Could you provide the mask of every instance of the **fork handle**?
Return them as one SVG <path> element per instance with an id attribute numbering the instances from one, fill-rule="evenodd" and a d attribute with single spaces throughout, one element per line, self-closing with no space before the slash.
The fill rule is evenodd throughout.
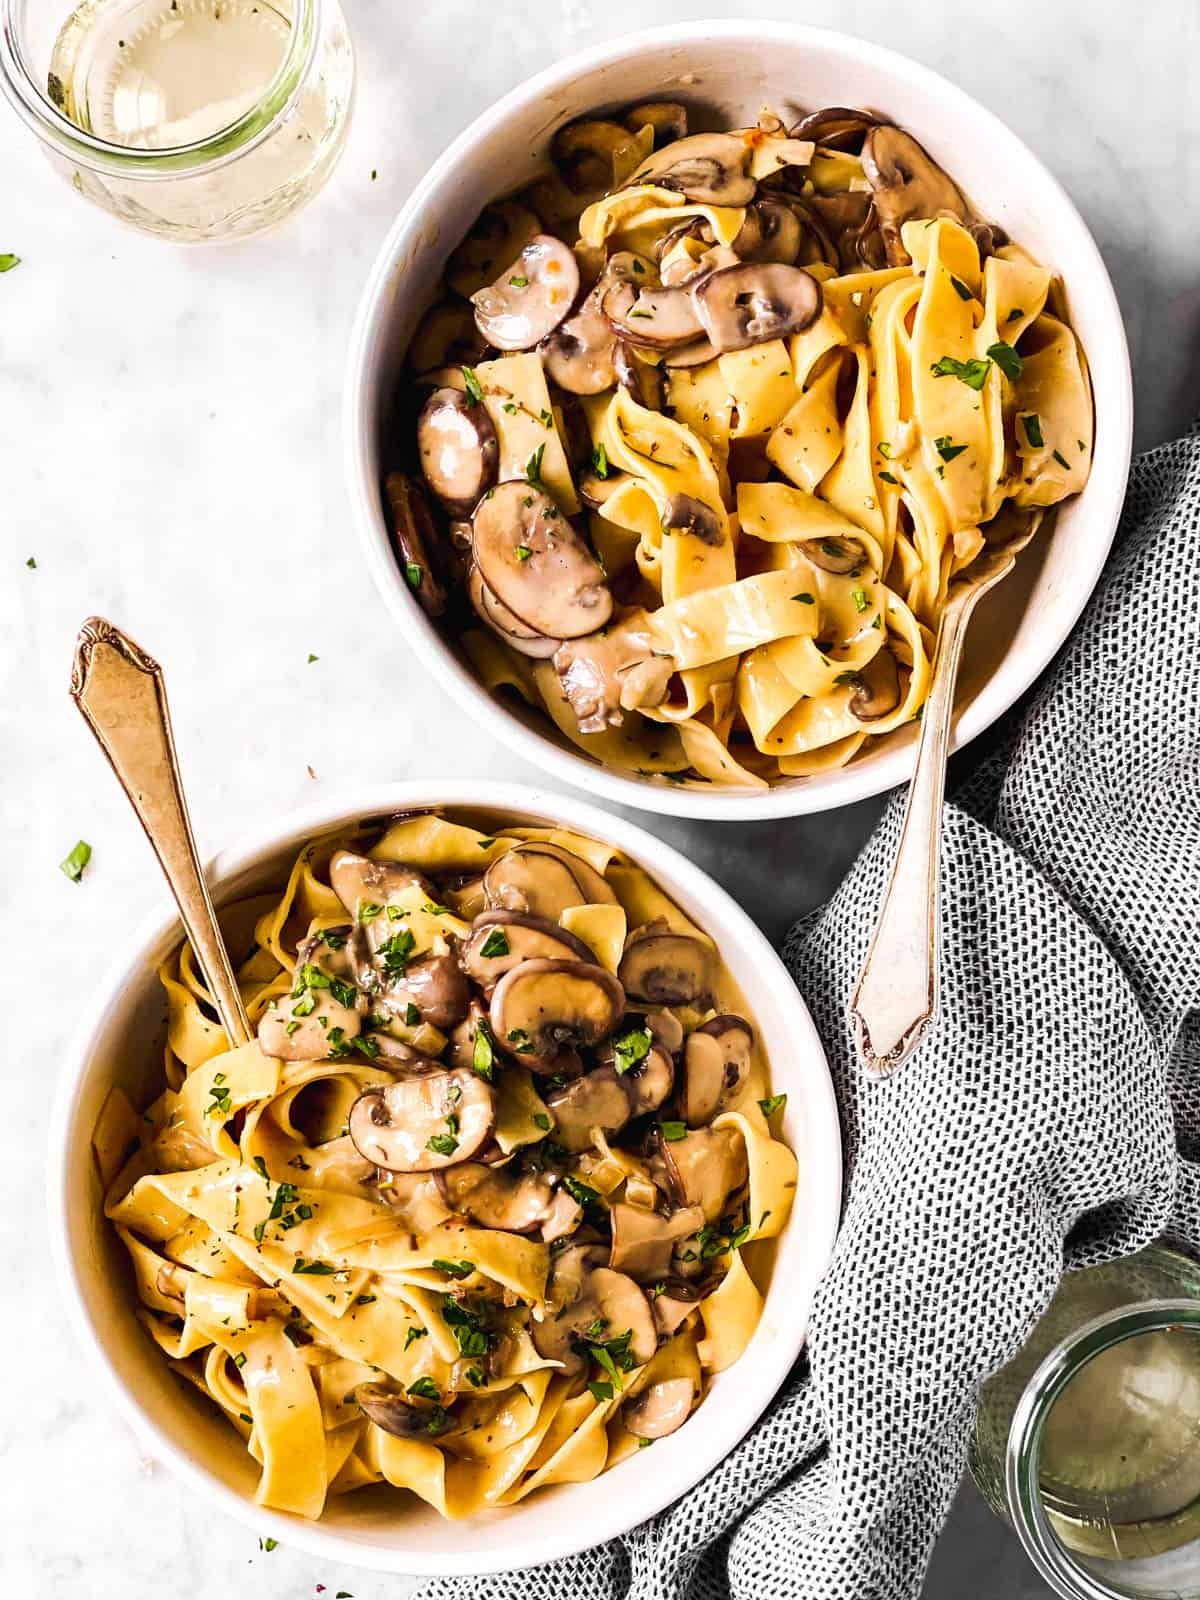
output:
<path id="1" fill-rule="evenodd" d="M 938 998 L 940 954 L 939 923 L 939 875 L 942 803 L 956 683 L 964 638 L 980 591 L 968 590 L 950 599 L 941 619 L 930 688 L 922 715 L 916 761 L 892 872 L 866 958 L 851 1002 L 850 1017 L 859 1056 L 868 1077 L 883 1078 L 895 1071 L 919 1046 L 933 1018 Z"/>
<path id="2" fill-rule="evenodd" d="M 231 1047 L 248 1042 L 251 1031 L 197 855 L 178 767 L 161 666 L 139 646 L 107 620 L 92 616 L 80 628 L 72 672 L 71 693 L 130 800 L 156 854 L 176 900 L 184 926 Z"/>

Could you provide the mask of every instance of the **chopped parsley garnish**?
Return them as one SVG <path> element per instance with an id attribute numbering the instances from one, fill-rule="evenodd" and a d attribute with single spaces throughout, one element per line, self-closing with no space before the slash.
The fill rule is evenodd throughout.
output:
<path id="1" fill-rule="evenodd" d="M 407 1386 L 407 1394 L 437 1402 L 441 1400 L 440 1392 L 430 1376 L 422 1376 Z"/>
<path id="2" fill-rule="evenodd" d="M 1023 362 L 1017 351 L 1009 343 L 998 341 L 989 347 L 987 353 L 1010 381 L 1015 383 L 1020 377 L 1023 369 Z"/>
<path id="3" fill-rule="evenodd" d="M 412 1001 L 406 1002 L 405 1017 L 404 1019 L 407 1026 L 414 1027 L 418 1026 L 422 1022 L 421 1013 L 419 1009 Z"/>
<path id="4" fill-rule="evenodd" d="M 1010 322 L 1021 320 L 1025 314 L 1024 309 L 1015 306 L 1009 313 L 1005 321 Z"/>
<path id="5" fill-rule="evenodd" d="M 37 560 L 32 556 L 27 558 L 25 565 L 30 569 L 37 569 Z"/>
<path id="6" fill-rule="evenodd" d="M 352 1009 L 356 1004 L 358 992 L 355 985 L 346 980 L 338 978 L 330 978 L 328 986 L 333 997 L 337 1002 L 347 1009 Z"/>
<path id="7" fill-rule="evenodd" d="M 583 1182 L 573 1174 L 565 1174 L 562 1181 L 563 1187 L 573 1200 L 582 1207 L 586 1207 L 599 1201 L 599 1192 Z"/>
<path id="8" fill-rule="evenodd" d="M 660 1130 L 663 1138 L 669 1142 L 676 1142 L 685 1138 L 688 1132 L 685 1122 L 676 1120 L 665 1120 L 660 1123 Z"/>
<path id="9" fill-rule="evenodd" d="M 376 951 L 376 955 L 386 976 L 390 979 L 397 979 L 403 977 L 416 942 L 412 931 L 405 929 L 393 934 L 379 945 Z"/>
<path id="10" fill-rule="evenodd" d="M 538 419 L 547 430 L 554 425 L 553 413 L 545 408 L 538 413 Z"/>
<path id="11" fill-rule="evenodd" d="M 482 1371 L 477 1367 L 472 1365 L 466 1369 L 465 1375 L 472 1386 L 477 1388 L 482 1386 L 485 1382 L 485 1377 Z"/>
<path id="12" fill-rule="evenodd" d="M 415 590 L 421 586 L 423 575 L 423 568 L 419 563 L 410 561 L 405 564 L 405 574 L 406 580 L 410 587 Z"/>
<path id="13" fill-rule="evenodd" d="M 526 1030 L 518 1028 L 510 1030 L 506 1036 L 508 1042 L 512 1044 L 516 1053 L 528 1053 L 531 1048 L 530 1038 Z"/>
<path id="14" fill-rule="evenodd" d="M 486 1355 L 490 1342 L 490 1336 L 482 1316 L 470 1306 L 458 1301 L 453 1295 L 445 1294 L 442 1303 L 442 1316 L 457 1344 L 461 1355 L 465 1357 Z"/>
<path id="15" fill-rule="evenodd" d="M 228 1086 L 214 1083 L 209 1092 L 212 1102 L 207 1109 L 207 1115 L 212 1116 L 220 1115 L 229 1116 L 232 1111 L 231 1093 Z"/>
<path id="16" fill-rule="evenodd" d="M 292 1270 L 294 1274 L 303 1275 L 333 1276 L 338 1270 L 335 1266 L 319 1261 L 306 1261 L 301 1257 L 297 1257 Z"/>
<path id="17" fill-rule="evenodd" d="M 361 1293 L 355 1296 L 354 1304 L 358 1306 L 363 1306 L 375 1303 L 377 1296 L 373 1293 Z"/>
<path id="18" fill-rule="evenodd" d="M 1038 414 L 1034 413 L 1021 414 L 1020 419 L 1029 445 L 1034 448 L 1040 448 L 1044 446 L 1044 438 Z"/>
<path id="19" fill-rule="evenodd" d="M 525 276 L 520 274 L 513 274 L 508 281 L 511 286 L 521 289 L 528 287 L 529 283 L 529 279 Z"/>
<path id="20" fill-rule="evenodd" d="M 889 442 L 885 441 L 880 441 L 876 447 L 879 454 L 886 459 L 890 459 L 892 455 L 892 448 Z"/>
<path id="21" fill-rule="evenodd" d="M 944 356 L 930 365 L 934 376 L 954 376 L 975 391 L 982 390 L 991 366 L 990 360 L 973 358 L 963 362 L 949 356 Z"/>
<path id="22" fill-rule="evenodd" d="M 898 479 L 889 471 L 883 470 L 878 473 L 880 480 L 892 485 L 898 485 Z"/>
<path id="23" fill-rule="evenodd" d="M 950 435 L 944 435 L 936 438 L 934 442 L 937 450 L 943 461 L 951 461 L 966 450 L 968 446 L 955 444 Z"/>
<path id="24" fill-rule="evenodd" d="M 233 1359 L 235 1366 L 239 1369 L 243 1368 L 246 1364 L 247 1360 L 247 1356 L 245 1352 L 239 1351 L 234 1355 Z"/>
<path id="25" fill-rule="evenodd" d="M 973 294 L 970 288 L 960 279 L 952 273 L 950 280 L 953 287 L 960 298 L 965 301 L 969 301 L 973 298 Z"/>
<path id="26" fill-rule="evenodd" d="M 552 1125 L 549 1116 L 543 1113 L 534 1113 L 531 1118 L 534 1125 L 544 1132 L 550 1131 Z"/>
<path id="27" fill-rule="evenodd" d="M 466 391 L 471 404 L 477 404 L 483 401 L 483 389 L 477 374 L 473 367 L 465 365 L 462 369 Z"/>
<path id="28" fill-rule="evenodd" d="M 472 1070 L 487 1082 L 493 1082 L 495 1074 L 495 1058 L 494 1045 L 489 1024 L 486 1019 L 481 1017 L 477 1022 L 472 1045 Z"/>
<path id="29" fill-rule="evenodd" d="M 791 597 L 794 602 L 802 603 L 808 605 L 815 604 L 815 599 L 813 595 L 809 593 L 799 593 Z"/>
<path id="30" fill-rule="evenodd" d="M 359 923 L 365 923 L 375 919 L 381 914 L 383 907 L 381 903 L 367 900 L 359 900 L 357 904 L 356 916 Z"/>
<path id="31" fill-rule="evenodd" d="M 520 407 L 514 402 L 510 400 L 502 404 L 502 410 L 509 415 L 516 415 L 519 411 Z"/>
<path id="32" fill-rule="evenodd" d="M 253 1164 L 263 1179 L 269 1182 L 269 1175 L 264 1158 L 260 1155 L 256 1155 L 253 1159 Z"/>
<path id="33" fill-rule="evenodd" d="M 531 558 L 533 551 L 528 545 L 520 544 L 515 547 L 515 554 L 518 561 L 523 563 Z"/>
<path id="34" fill-rule="evenodd" d="M 758 1101 L 759 1108 L 765 1118 L 769 1118 L 787 1104 L 787 1093 L 780 1093 Z"/>
<path id="35" fill-rule="evenodd" d="M 629 1030 L 614 1040 L 614 1065 L 618 1074 L 625 1074 L 647 1058 L 653 1042 L 652 1036 L 647 1028 Z"/>
<path id="36" fill-rule="evenodd" d="M 344 948 L 346 941 L 345 936 L 331 929 L 321 931 L 318 936 L 327 947 L 335 952 Z"/>
<path id="37" fill-rule="evenodd" d="M 21 258 L 15 254 L 8 252 L 0 253 L 0 273 L 5 273 L 13 269 L 20 264 Z"/>
<path id="38" fill-rule="evenodd" d="M 729 1219 L 722 1219 L 720 1224 L 707 1224 L 701 1228 L 696 1237 L 700 1247 L 700 1256 L 703 1261 L 729 1252 L 741 1246 L 750 1236 L 751 1228 L 748 1222 L 736 1227 L 731 1226 Z"/>
<path id="39" fill-rule="evenodd" d="M 593 449 L 591 459 L 593 471 L 598 478 L 605 481 L 608 477 L 610 469 L 605 445 L 601 443 Z"/>
<path id="40" fill-rule="evenodd" d="M 440 1258 L 434 1258 L 431 1263 L 432 1267 L 443 1272 L 456 1279 L 463 1279 L 469 1276 L 475 1270 L 474 1263 L 466 1259 L 455 1262 Z"/>
<path id="41" fill-rule="evenodd" d="M 834 686 L 857 685 L 860 681 L 860 677 L 858 672 L 853 670 L 838 673 L 833 680 Z"/>
<path id="42" fill-rule="evenodd" d="M 407 1331 L 403 1349 L 406 1350 L 415 1342 L 427 1336 L 428 1330 L 422 1327 L 410 1326 Z"/>
<path id="43" fill-rule="evenodd" d="M 612 1383 L 607 1381 L 602 1382 L 594 1381 L 589 1381 L 587 1387 L 593 1398 L 600 1402 L 611 1400 L 614 1395 L 614 1388 Z"/>
<path id="44" fill-rule="evenodd" d="M 80 839 L 60 864 L 60 869 L 67 878 L 76 883 L 80 882 L 84 872 L 90 861 L 92 854 L 92 847 L 85 841 Z"/>
<path id="45" fill-rule="evenodd" d="M 544 490 L 545 486 L 541 474 L 545 448 L 545 443 L 538 445 L 526 465 L 525 476 L 528 483 L 533 487 Z"/>
<path id="46" fill-rule="evenodd" d="M 1069 463 L 1059 450 L 1055 449 L 1052 453 L 1052 458 L 1065 470 L 1069 471 L 1070 467 Z"/>
<path id="47" fill-rule="evenodd" d="M 260 1547 L 267 1553 L 273 1552 L 278 1546 L 278 1541 L 273 1538 L 269 1537 L 264 1540 L 260 1540 Z"/>
<path id="48" fill-rule="evenodd" d="M 312 664 L 318 661 L 319 657 L 315 654 L 309 652 L 307 659 L 307 664 Z"/>
<path id="49" fill-rule="evenodd" d="M 493 958 L 507 956 L 510 952 L 509 942 L 502 928 L 493 927 L 488 933 L 480 949 L 480 955 L 484 958 Z"/>
<path id="50" fill-rule="evenodd" d="M 459 1142 L 453 1133 L 433 1134 L 427 1141 L 426 1148 L 430 1151 L 443 1156 L 451 1156 L 458 1148 Z"/>
<path id="51" fill-rule="evenodd" d="M 857 612 L 861 613 L 867 610 L 870 605 L 870 601 L 864 588 L 860 587 L 854 587 L 851 592 L 853 601 Z"/>

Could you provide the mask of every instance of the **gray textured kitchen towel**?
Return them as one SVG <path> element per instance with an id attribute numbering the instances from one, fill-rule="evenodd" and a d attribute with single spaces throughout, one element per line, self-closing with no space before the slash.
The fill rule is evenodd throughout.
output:
<path id="1" fill-rule="evenodd" d="M 946 807 L 943 870 L 943 987 L 940 1017 L 922 1050 L 892 1082 L 868 1083 L 856 1068 L 845 1008 L 879 905 L 900 824 L 899 795 L 834 899 L 791 931 L 784 953 L 825 1041 L 840 1102 L 848 1165 L 843 1227 L 815 1306 L 808 1353 L 749 1437 L 693 1492 L 618 1542 L 545 1567 L 485 1580 L 434 1582 L 421 1593 L 444 1600 L 907 1600 L 918 1591 L 964 1464 L 978 1386 L 1015 1352 L 1049 1300 L 1062 1270 L 1134 1250 L 1165 1231 L 1200 1248 L 1200 1141 L 1200 434 L 1139 458 L 1114 555 L 1080 625 L 1002 749 Z"/>

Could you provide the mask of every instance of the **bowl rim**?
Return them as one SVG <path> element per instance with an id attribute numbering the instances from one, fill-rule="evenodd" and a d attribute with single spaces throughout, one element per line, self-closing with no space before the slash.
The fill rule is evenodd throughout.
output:
<path id="1" fill-rule="evenodd" d="M 434 628 L 399 575 L 381 519 L 378 485 L 369 466 L 376 410 L 364 376 L 390 302 L 388 285 L 428 201 L 456 173 L 480 139 L 500 131 L 513 113 L 581 76 L 645 50 L 730 39 L 837 50 L 883 73 L 937 93 L 946 105 L 948 122 L 963 112 L 985 131 L 1017 146 L 1076 228 L 1094 280 L 1096 316 L 1106 323 L 1123 380 L 1103 397 L 1107 456 L 1118 455 L 1111 502 L 1106 513 L 1099 501 L 1088 547 L 1092 557 L 1086 582 L 1076 587 L 1073 603 L 1060 608 L 1063 621 L 1016 661 L 1004 661 L 1010 688 L 987 705 L 993 673 L 954 718 L 949 749 L 953 754 L 984 732 L 1017 703 L 1063 646 L 1100 578 L 1118 526 L 1133 453 L 1133 383 L 1127 340 L 1115 288 L 1093 235 L 1062 184 L 1004 121 L 948 78 L 896 50 L 832 29 L 785 21 L 724 19 L 654 26 L 583 48 L 542 70 L 492 103 L 451 142 L 411 191 L 380 246 L 362 292 L 351 333 L 342 396 L 343 462 L 361 545 L 374 581 L 404 640 L 468 715 L 480 718 L 503 744 L 556 778 L 615 802 L 663 815 L 733 822 L 812 814 L 858 802 L 908 782 L 914 757 L 900 744 L 873 764 L 836 770 L 858 776 L 830 793 L 820 775 L 762 791 L 707 791 L 640 780 L 602 766 L 527 725 L 495 700 Z"/>
<path id="2" fill-rule="evenodd" d="M 706 1448 L 680 1457 L 675 1469 L 648 1478 L 639 1495 L 614 1496 L 607 1515 L 598 1514 L 582 1544 L 572 1518 L 547 1518 L 534 1555 L 528 1543 L 473 1554 L 469 1536 L 458 1551 L 414 1551 L 404 1547 L 402 1526 L 394 1544 L 363 1544 L 320 1521 L 312 1522 L 263 1507 L 211 1473 L 191 1452 L 179 1446 L 113 1367 L 87 1303 L 70 1246 L 75 1147 L 71 1140 L 79 1099 L 95 1051 L 130 985 L 144 979 L 153 952 L 184 931 L 176 914 L 159 906 L 134 929 L 93 989 L 74 1028 L 56 1089 L 48 1137 L 46 1197 L 52 1256 L 71 1325 L 108 1399 L 139 1440 L 207 1503 L 215 1504 L 249 1529 L 307 1553 L 378 1571 L 419 1576 L 484 1576 L 572 1555 L 622 1535 L 692 1489 L 745 1438 L 781 1387 L 807 1340 L 808 1318 L 764 1346 L 725 1406 L 709 1412 Z M 350 820 L 420 807 L 481 808 L 531 814 L 603 839 L 713 908 L 715 920 L 772 973 L 781 1006 L 791 1013 L 789 1024 L 806 1082 L 806 1128 L 827 1152 L 826 1179 L 788 1223 L 784 1235 L 799 1224 L 811 1241 L 812 1291 L 830 1262 L 840 1222 L 843 1174 L 840 1120 L 826 1052 L 806 1003 L 771 942 L 730 894 L 673 846 L 635 824 L 576 798 L 529 785 L 467 780 L 415 779 L 343 789 L 246 831 L 205 863 L 205 876 L 219 899 L 221 886 L 294 842 Z M 777 1261 L 766 1298 L 784 1291 Z M 471 1519 L 454 1525 L 469 1532 Z"/>

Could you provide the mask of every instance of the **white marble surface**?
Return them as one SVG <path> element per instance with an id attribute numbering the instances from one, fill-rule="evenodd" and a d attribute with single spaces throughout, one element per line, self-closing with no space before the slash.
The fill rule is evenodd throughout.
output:
<path id="1" fill-rule="evenodd" d="M 442 0 L 431 6 L 347 0 L 359 53 L 360 95 L 349 148 L 326 193 L 277 237 L 224 250 L 170 248 L 123 231 L 63 187 L 7 112 L 0 116 L 0 248 L 24 258 L 0 283 L 0 682 L 2 897 L 11 948 L 0 969 L 6 1028 L 4 1205 L 0 1206 L 0 1529 L 0 1589 L 23 1600 L 93 1597 L 289 1600 L 346 1590 L 363 1600 L 405 1593 L 402 1582 L 317 1564 L 284 1548 L 261 1554 L 253 1534 L 186 1496 L 100 1404 L 59 1310 L 43 1225 L 43 1133 L 78 987 L 91 983 L 104 953 L 165 897 L 144 842 L 65 694 L 74 629 L 93 610 L 117 619 L 167 664 L 176 729 L 204 849 L 340 780 L 439 773 L 523 775 L 518 762 L 473 729 L 409 656 L 366 577 L 347 516 L 336 429 L 341 368 L 357 292 L 389 221 L 423 167 L 479 108 L 529 73 L 581 44 L 650 22 L 706 15 L 702 2 Z M 1130 7 L 1111 0 L 1016 0 L 988 9 L 945 0 L 898 9 L 884 0 L 744 5 L 727 0 L 724 12 L 806 18 L 891 43 L 947 73 L 1015 126 L 1065 182 L 1093 226 L 1119 286 L 1134 351 L 1141 445 L 1180 431 L 1195 407 L 1200 301 L 1195 260 L 1195 197 L 1200 191 L 1200 16 L 1193 0 Z M 655 822 L 719 875 L 774 935 L 831 889 L 878 811 L 873 802 L 834 817 L 739 829 Z M 968 1495 L 940 1546 L 926 1591 L 934 1600 L 1045 1595 L 1005 1531 Z M 83 886 L 69 884 L 56 865 L 79 836 L 96 850 Z"/>

